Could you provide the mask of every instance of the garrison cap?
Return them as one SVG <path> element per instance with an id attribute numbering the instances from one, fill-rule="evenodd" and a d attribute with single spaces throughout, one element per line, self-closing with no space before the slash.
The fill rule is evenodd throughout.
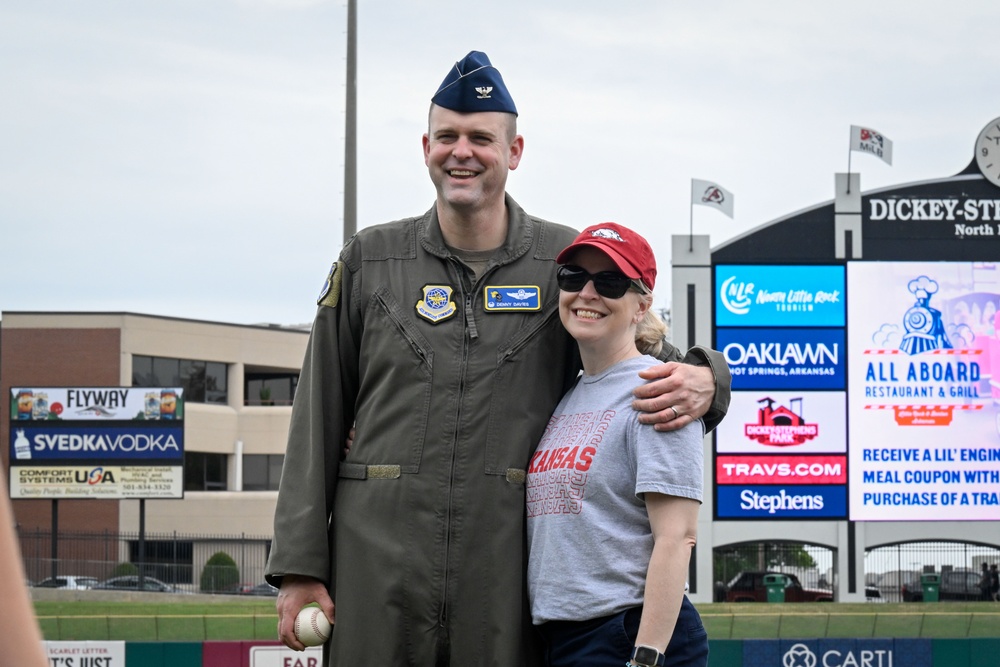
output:
<path id="1" fill-rule="evenodd" d="M 498 70 L 493 66 L 485 52 L 471 51 L 452 68 L 433 97 L 432 102 L 439 106 L 462 113 L 496 111 L 517 114 L 516 107 Z"/>

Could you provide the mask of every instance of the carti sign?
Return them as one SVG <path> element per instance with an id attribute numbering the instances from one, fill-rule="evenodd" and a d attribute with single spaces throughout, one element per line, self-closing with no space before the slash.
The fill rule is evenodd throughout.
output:
<path id="1" fill-rule="evenodd" d="M 717 265 L 715 269 L 715 322 L 717 326 L 759 326 L 766 327 L 779 326 L 838 327 L 844 325 L 845 304 L 844 297 L 844 266 L 728 265 Z"/>
<path id="2" fill-rule="evenodd" d="M 848 264 L 849 316 L 849 435 L 851 520 L 894 520 L 1000 520 L 1000 383 L 1000 338 L 997 333 L 1000 298 L 1000 271 L 995 264 L 966 262 L 853 262 Z"/>
<path id="3" fill-rule="evenodd" d="M 183 390 L 179 388 L 148 388 L 110 387 L 90 388 L 16 387 L 11 389 L 10 456 L 9 490 L 12 498 L 183 498 L 184 412 Z"/>
<path id="4" fill-rule="evenodd" d="M 931 640 L 910 638 L 901 639 L 885 638 L 845 639 L 794 639 L 772 640 L 744 640 L 743 645 L 743 665 L 757 667 L 932 667 L 934 653 Z"/>

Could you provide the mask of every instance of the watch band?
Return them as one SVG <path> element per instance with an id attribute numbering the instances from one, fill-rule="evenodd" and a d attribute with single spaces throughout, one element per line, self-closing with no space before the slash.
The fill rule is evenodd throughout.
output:
<path id="1" fill-rule="evenodd" d="M 633 650 L 631 658 L 631 663 L 642 667 L 664 667 L 665 663 L 665 655 L 655 648 L 647 645 L 636 645 Z"/>

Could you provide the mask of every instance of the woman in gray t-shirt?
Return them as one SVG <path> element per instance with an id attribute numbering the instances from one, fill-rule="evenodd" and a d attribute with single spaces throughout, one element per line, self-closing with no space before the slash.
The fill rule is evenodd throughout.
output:
<path id="1" fill-rule="evenodd" d="M 528 578 L 532 617 L 546 643 L 546 663 L 552 667 L 626 664 L 706 666 L 709 645 L 702 621 L 684 593 L 691 550 L 695 542 L 698 512 L 703 494 L 703 424 L 699 419 L 680 429 L 664 433 L 639 423 L 631 402 L 638 372 L 659 362 L 652 356 L 666 329 L 650 310 L 656 273 L 654 253 L 641 235 L 612 222 L 586 228 L 557 258 L 561 321 L 579 345 L 584 373 L 556 408 L 529 466 L 527 484 L 529 556 Z"/>

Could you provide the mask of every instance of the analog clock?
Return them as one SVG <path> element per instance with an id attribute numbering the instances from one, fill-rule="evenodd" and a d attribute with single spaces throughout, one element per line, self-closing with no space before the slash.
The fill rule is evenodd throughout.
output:
<path id="1" fill-rule="evenodd" d="M 989 123 L 980 133 L 976 141 L 975 150 L 977 165 L 986 179 L 993 184 L 1000 187 L 1000 118 L 996 118 Z"/>

